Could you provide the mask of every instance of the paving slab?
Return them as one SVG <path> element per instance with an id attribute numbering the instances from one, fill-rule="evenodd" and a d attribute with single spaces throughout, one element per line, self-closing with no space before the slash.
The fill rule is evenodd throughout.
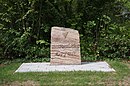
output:
<path id="1" fill-rule="evenodd" d="M 107 62 L 103 61 L 104 62 L 82 62 L 81 65 L 52 65 L 48 62 L 47 64 L 47 62 L 39 63 L 24 63 L 14 72 L 46 72 L 61 71 L 97 71 L 108 72 L 112 72 L 116 71 L 112 68 L 110 66 Z"/>

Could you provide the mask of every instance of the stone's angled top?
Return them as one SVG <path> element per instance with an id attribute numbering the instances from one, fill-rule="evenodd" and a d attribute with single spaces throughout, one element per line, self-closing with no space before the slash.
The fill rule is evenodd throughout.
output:
<path id="1" fill-rule="evenodd" d="M 71 43 L 69 42 L 74 43 L 79 43 L 80 39 L 79 40 L 79 35 L 78 31 L 73 29 L 61 27 L 52 27 L 51 32 L 51 42 L 53 43 L 57 42 L 62 43 Z"/>
<path id="2" fill-rule="evenodd" d="M 71 28 L 57 27 L 52 27 L 51 32 L 51 65 L 66 65 L 66 64 L 70 65 L 81 64 L 80 51 L 80 43 L 79 34 L 77 30 L 69 29 Z"/>
<path id="3" fill-rule="evenodd" d="M 69 31 L 72 32 L 70 31 L 77 33 L 78 33 L 78 31 L 73 29 L 61 27 L 57 27 L 56 26 L 52 27 L 52 30 L 58 30 L 65 31 Z"/>

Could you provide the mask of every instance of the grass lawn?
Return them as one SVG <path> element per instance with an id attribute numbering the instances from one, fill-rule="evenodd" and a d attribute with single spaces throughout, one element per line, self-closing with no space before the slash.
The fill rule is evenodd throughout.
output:
<path id="1" fill-rule="evenodd" d="M 119 61 L 107 61 L 111 66 L 112 67 L 117 71 L 115 72 L 106 73 L 102 72 L 93 72 L 87 71 L 69 72 L 57 72 L 39 73 L 14 73 L 15 71 L 22 63 L 13 62 L 5 65 L 6 64 L 0 64 L 0 86 L 96 86 L 94 85 L 99 86 L 130 86 L 130 64 L 129 62 Z"/>

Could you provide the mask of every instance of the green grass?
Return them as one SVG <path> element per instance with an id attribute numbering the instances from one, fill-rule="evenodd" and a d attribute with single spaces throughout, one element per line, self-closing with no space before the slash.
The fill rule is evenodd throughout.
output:
<path id="1" fill-rule="evenodd" d="M 30 84 L 34 86 L 96 86 L 108 86 L 129 86 L 130 84 L 130 63 L 126 62 L 116 61 L 108 61 L 108 62 L 111 66 L 112 67 L 117 71 L 115 72 L 106 73 L 102 72 L 94 72 L 86 71 L 82 72 L 84 71 L 72 72 L 57 72 L 39 73 L 14 73 L 17 68 L 22 64 L 20 63 L 10 63 L 5 65 L 3 64 L 0 65 L 0 86 L 12 86 L 14 85 L 19 86 L 23 85 L 24 86 L 28 86 Z"/>

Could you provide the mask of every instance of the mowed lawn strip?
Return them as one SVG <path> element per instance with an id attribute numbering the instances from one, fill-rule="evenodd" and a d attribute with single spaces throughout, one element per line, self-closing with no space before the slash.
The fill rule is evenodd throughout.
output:
<path id="1" fill-rule="evenodd" d="M 74 86 L 80 85 L 84 86 L 88 85 L 95 86 L 113 85 L 120 85 L 129 86 L 130 84 L 130 64 L 129 62 L 113 61 L 107 61 L 110 65 L 110 66 L 116 70 L 116 72 L 97 72 L 85 71 L 81 71 L 75 72 L 77 71 L 69 72 L 49 72 L 43 73 L 39 72 L 35 73 L 34 72 L 30 73 L 14 73 L 15 71 L 22 63 L 15 63 L 5 64 L 7 65 L 1 64 L 0 67 L 0 86 L 6 86 L 10 85 L 11 86 L 15 85 L 19 86 L 23 85 L 26 86 L 30 85 L 37 86 L 45 85 L 43 86 L 62 86 L 60 85 L 67 86 L 69 85 Z"/>

